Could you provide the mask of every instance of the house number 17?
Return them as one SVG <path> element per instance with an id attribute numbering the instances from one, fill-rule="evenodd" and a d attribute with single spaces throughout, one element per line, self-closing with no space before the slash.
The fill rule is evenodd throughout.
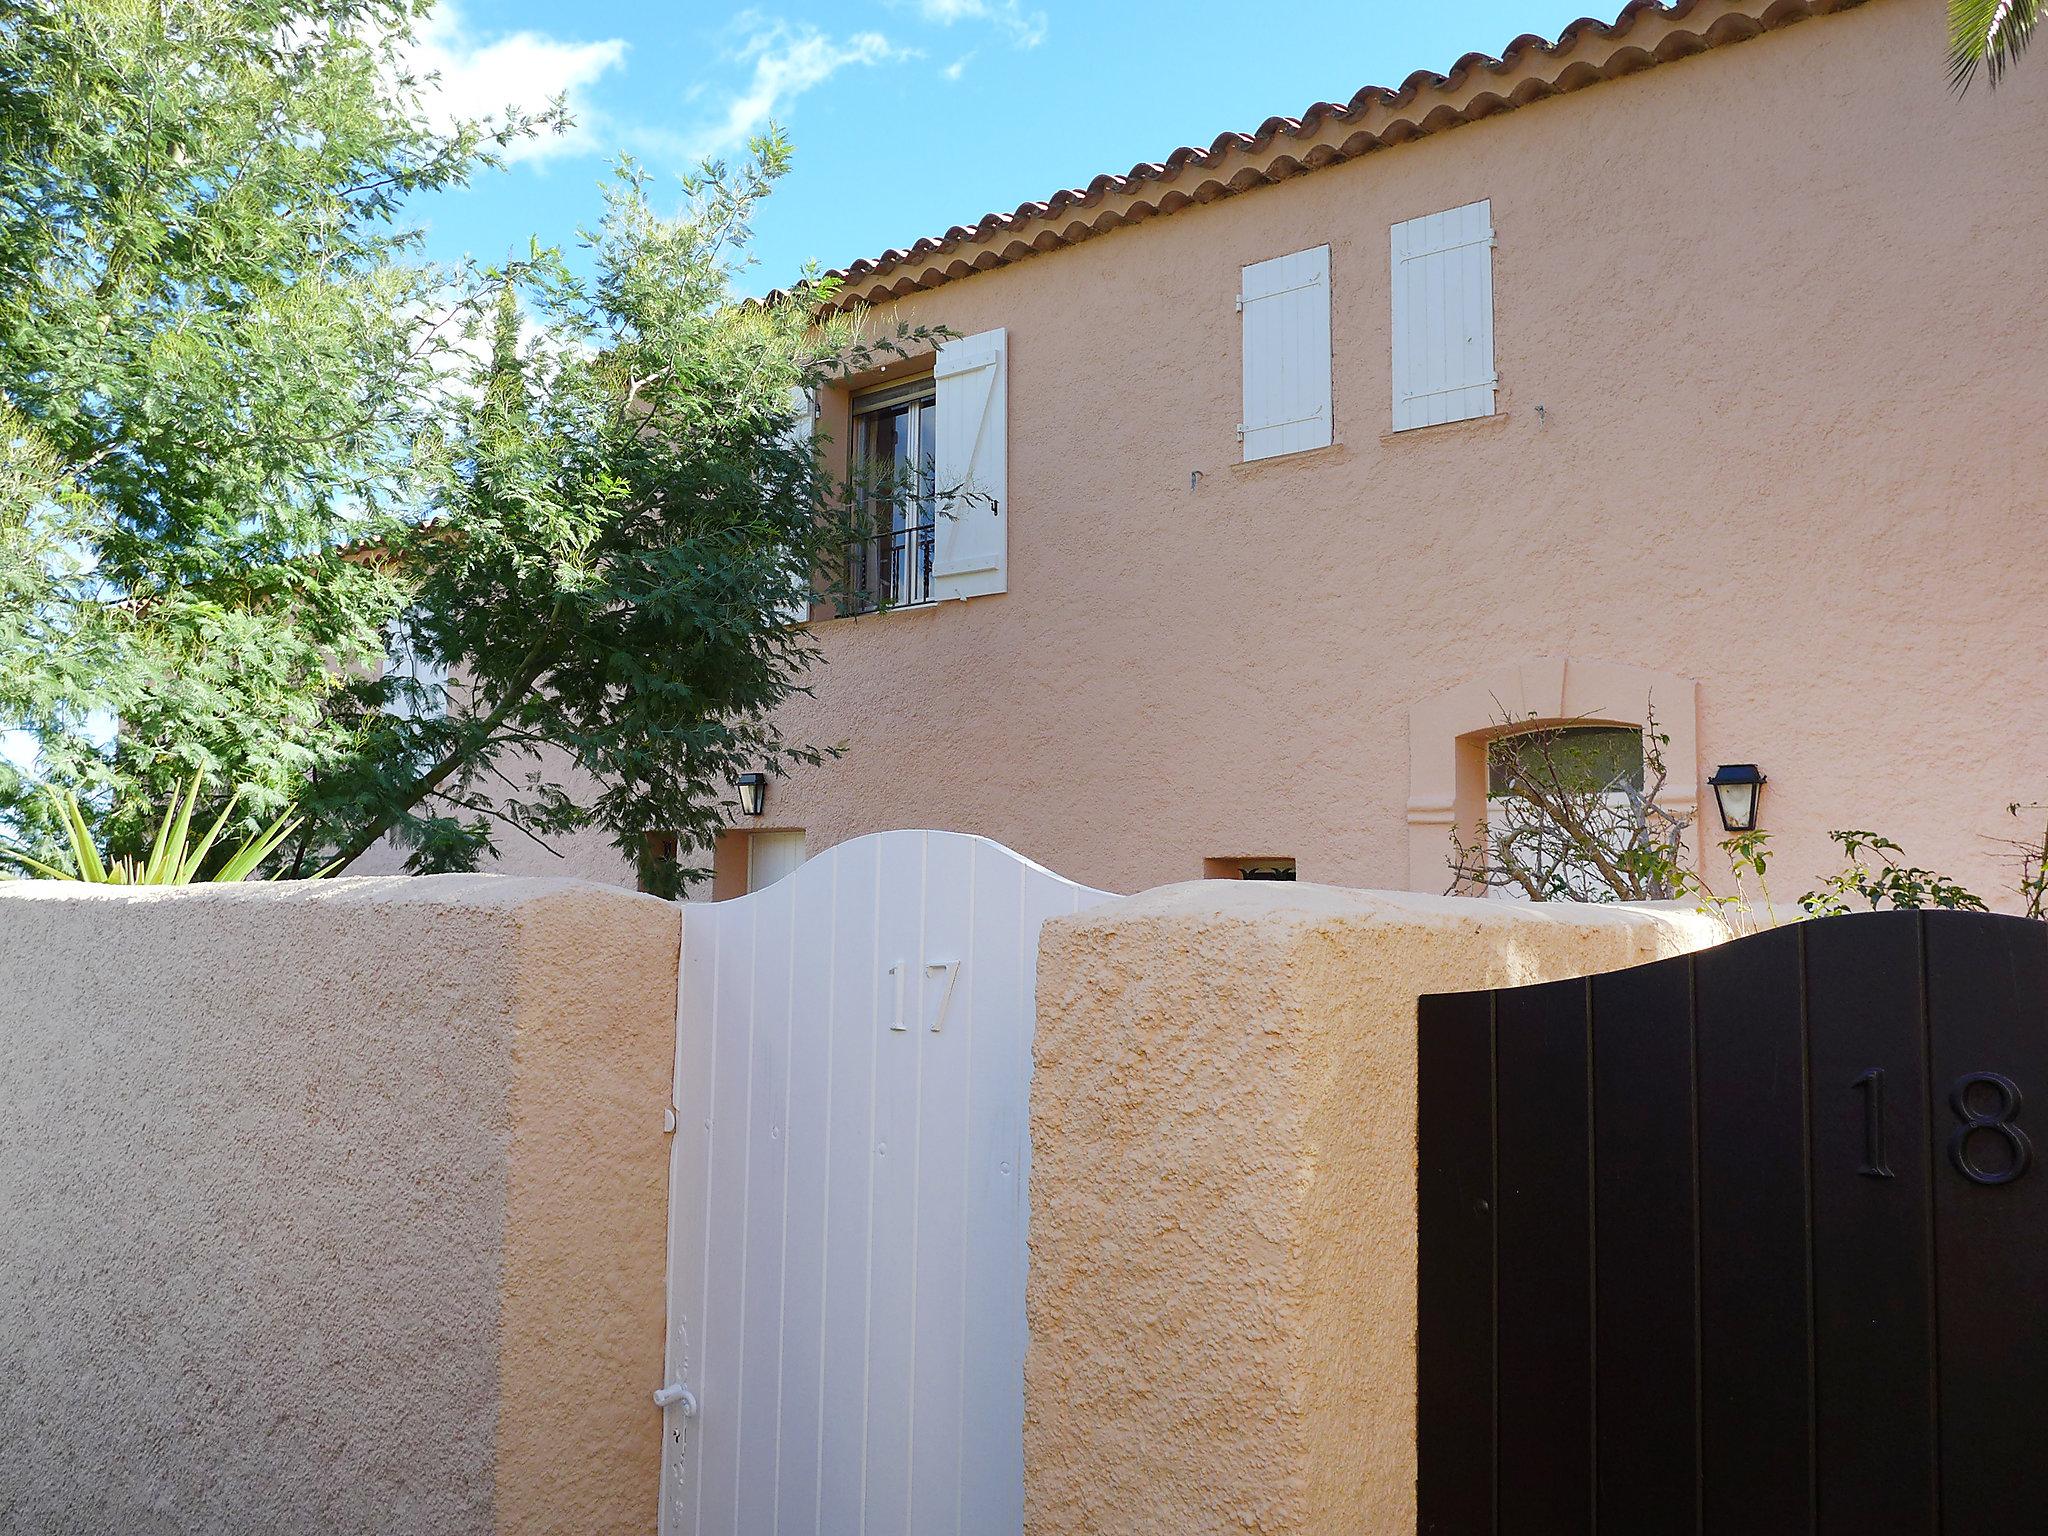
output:
<path id="1" fill-rule="evenodd" d="M 1971 1072 L 1956 1079 L 1949 1091 L 1949 1104 L 1957 1122 L 1948 1142 L 1948 1161 L 1963 1178 L 1980 1185 L 1995 1186 L 2013 1182 L 2030 1169 L 2034 1149 L 2028 1135 L 2017 1123 L 2023 1104 L 2022 1092 L 2010 1078 L 1995 1072 Z M 1864 1161 L 1857 1171 L 1864 1176 L 1889 1179 L 1895 1176 L 1886 1159 L 1885 1096 L 1885 1071 L 1873 1067 L 1850 1085 L 1864 1097 Z M 1987 1166 L 1973 1156 L 1973 1140 L 1980 1132 L 2004 1141 L 2007 1155 L 2002 1165 Z"/>

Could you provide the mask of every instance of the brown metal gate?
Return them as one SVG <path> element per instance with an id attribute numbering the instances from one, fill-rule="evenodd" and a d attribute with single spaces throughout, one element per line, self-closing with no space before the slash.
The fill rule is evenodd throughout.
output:
<path id="1" fill-rule="evenodd" d="M 2048 1176 L 2032 1143 L 2048 1100 L 2048 925 L 1979 913 L 1874 913 L 1796 924 L 1700 953 L 1589 979 L 1423 999 L 1420 1012 L 1420 1526 L 1425 1533 L 1808 1536 L 2048 1531 Z"/>

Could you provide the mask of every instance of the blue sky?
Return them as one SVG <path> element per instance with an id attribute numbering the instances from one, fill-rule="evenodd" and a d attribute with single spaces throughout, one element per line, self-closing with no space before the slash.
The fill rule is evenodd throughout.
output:
<path id="1" fill-rule="evenodd" d="M 448 109 L 471 113 L 566 92 L 580 123 L 571 135 L 532 147 L 506 172 L 419 206 L 433 256 L 499 259 L 535 234 L 563 243 L 600 208 L 597 187 L 615 154 L 630 152 L 672 189 L 674 174 L 702 154 L 728 154 L 772 117 L 792 134 L 798 159 L 758 226 L 755 292 L 789 279 L 806 258 L 836 266 L 1198 142 L 1374 84 L 1394 85 L 1416 68 L 1442 69 L 1467 50 L 1496 53 L 1523 31 L 1551 37 L 1583 11 L 1586 0 L 1365 0 L 1324 8 L 1294 26 L 1243 0 L 842 0 L 766 0 L 753 8 L 698 0 L 441 0 L 421 60 L 442 73 Z"/>

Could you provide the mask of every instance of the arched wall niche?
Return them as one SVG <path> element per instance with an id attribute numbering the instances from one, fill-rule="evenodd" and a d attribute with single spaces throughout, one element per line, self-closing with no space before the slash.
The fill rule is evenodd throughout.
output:
<path id="1" fill-rule="evenodd" d="M 1411 707 L 1409 723 L 1409 889 L 1441 893 L 1450 882 L 1449 863 L 1452 828 L 1468 842 L 1477 838 L 1483 825 L 1486 787 L 1486 742 L 1510 731 L 1545 724 L 1580 723 L 1630 726 L 1647 730 L 1653 719 L 1658 732 L 1670 738 L 1665 750 L 1666 782 L 1658 803 L 1676 815 L 1697 817 L 1698 805 L 1697 681 L 1679 675 L 1607 661 L 1554 655 L 1498 665 Z"/>

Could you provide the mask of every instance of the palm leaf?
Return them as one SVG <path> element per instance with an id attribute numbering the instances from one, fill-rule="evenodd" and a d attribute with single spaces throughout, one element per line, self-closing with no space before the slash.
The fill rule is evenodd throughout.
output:
<path id="1" fill-rule="evenodd" d="M 111 883 L 97 847 L 86 824 L 80 804 L 75 794 L 69 791 L 50 793 L 62 816 L 79 879 L 93 883 Z"/>
<path id="2" fill-rule="evenodd" d="M 213 824 L 184 859 L 179 872 L 178 883 L 192 882 L 226 824 L 229 817 L 239 800 L 239 790 L 228 801 Z M 216 875 L 215 879 L 238 879 L 238 876 Z M 195 779 L 192 798 L 196 801 L 198 784 Z M 192 807 L 189 803 L 186 811 L 188 818 Z"/>
<path id="3" fill-rule="evenodd" d="M 293 817 L 287 812 L 242 845 L 213 878 L 217 881 L 230 882 L 243 880 L 261 864 L 299 825 L 301 818 Z"/>
<path id="4" fill-rule="evenodd" d="M 46 791 L 59 814 L 76 872 L 7 848 L 0 848 L 0 857 L 41 878 L 121 885 L 137 884 L 166 885 L 193 883 L 204 878 L 213 882 L 238 882 L 246 879 L 298 829 L 304 819 L 287 810 L 264 829 L 241 842 L 213 876 L 201 878 L 200 871 L 223 834 L 241 795 L 237 790 L 196 843 L 192 841 L 192 821 L 202 789 L 202 779 L 196 774 L 189 784 L 175 791 L 164 811 L 144 861 L 123 857 L 109 865 L 103 858 L 86 819 L 85 810 L 73 792 L 50 789 Z M 337 860 L 309 877 L 317 879 L 331 874 L 341 863 Z"/>
<path id="5" fill-rule="evenodd" d="M 175 817 L 168 813 L 160 821 L 151 848 L 139 877 L 140 882 L 151 884 L 165 883 L 164 874 L 170 855 L 170 837 Z M 195 774 L 194 787 L 196 791 L 197 779 Z"/>
<path id="6" fill-rule="evenodd" d="M 76 882 L 80 877 L 70 871 L 46 863 L 14 850 L 0 849 L 0 857 L 26 868 L 42 878 Z"/>
<path id="7" fill-rule="evenodd" d="M 1949 0 L 1950 43 L 1949 58 L 1950 84 L 1958 94 L 1966 92 L 1981 68 L 1992 88 L 1996 88 L 2007 69 L 2016 64 L 2030 39 L 2041 10 L 2041 0 Z"/>

